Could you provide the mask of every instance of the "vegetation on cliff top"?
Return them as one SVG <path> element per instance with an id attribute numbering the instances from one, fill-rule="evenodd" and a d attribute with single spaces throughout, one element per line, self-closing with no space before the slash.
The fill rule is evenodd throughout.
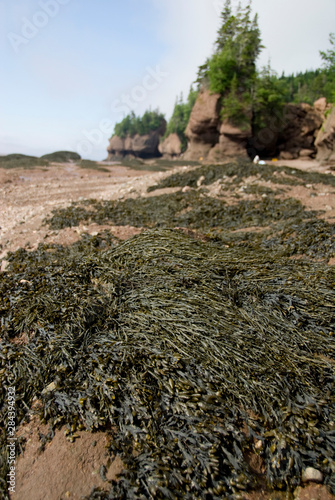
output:
<path id="1" fill-rule="evenodd" d="M 187 144 L 187 140 L 185 135 L 185 131 L 190 117 L 191 112 L 195 102 L 198 95 L 198 90 L 196 90 L 191 86 L 186 102 L 183 102 L 183 95 L 181 94 L 179 98 L 177 98 L 174 109 L 173 113 L 168 123 L 166 131 L 164 138 L 173 133 L 177 133 L 178 136 L 182 144 L 182 152 L 186 151 Z"/>
<path id="2" fill-rule="evenodd" d="M 219 30 L 214 53 L 198 70 L 198 84 L 222 95 L 222 118 L 227 119 L 234 124 L 241 127 L 252 125 L 253 133 L 266 126 L 269 119 L 274 115 L 278 117 L 282 114 L 284 103 L 289 102 L 306 102 L 311 104 L 320 97 L 326 97 L 329 102 L 335 101 L 335 53 L 333 49 L 335 42 L 335 35 L 331 33 L 330 38 L 332 49 L 320 53 L 324 63 L 324 68 L 288 76 L 283 75 L 279 78 L 269 65 L 260 71 L 256 71 L 256 61 L 262 49 L 260 31 L 258 27 L 257 14 L 251 19 L 251 1 L 243 8 L 240 3 L 234 13 L 230 0 L 226 0 L 221 16 L 222 24 Z"/>
<path id="3" fill-rule="evenodd" d="M 136 116 L 133 111 L 128 115 L 120 122 L 116 124 L 114 130 L 114 134 L 121 138 L 125 138 L 126 136 L 143 135 L 148 134 L 153 131 L 160 130 L 162 134 L 165 132 L 166 123 L 164 115 L 157 110 L 149 110 L 145 111 L 142 117 L 140 116 Z"/>

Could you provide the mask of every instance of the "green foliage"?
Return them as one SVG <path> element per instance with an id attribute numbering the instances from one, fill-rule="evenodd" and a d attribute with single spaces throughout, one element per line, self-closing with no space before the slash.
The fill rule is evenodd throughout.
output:
<path id="1" fill-rule="evenodd" d="M 37 157 L 20 154 L 11 154 L 4 156 L 0 156 L 0 168 L 8 169 L 17 168 L 21 168 L 28 169 L 33 168 L 37 166 L 49 166 L 49 162 L 46 158 L 41 159 Z"/>
<path id="2" fill-rule="evenodd" d="M 256 78 L 256 60 L 262 48 L 257 15 L 251 20 L 251 2 L 245 8 L 239 4 L 235 13 L 233 13 L 230 0 L 226 0 L 221 16 L 222 24 L 218 32 L 215 54 L 199 68 L 198 77 L 198 84 L 207 86 L 211 91 L 222 95 L 223 117 L 235 124 L 243 127 L 250 119 L 252 92 Z"/>
<path id="3" fill-rule="evenodd" d="M 269 64 L 260 72 L 256 81 L 253 98 L 253 115 L 252 124 L 254 133 L 269 125 L 275 118 L 280 119 L 282 115 L 285 101 L 285 85 L 283 81 L 279 79 L 273 70 L 272 71 Z"/>
<path id="4" fill-rule="evenodd" d="M 198 95 L 198 91 L 193 89 L 193 87 L 191 86 L 187 100 L 184 104 L 183 99 L 183 95 L 181 94 L 180 98 L 176 100 L 174 110 L 170 120 L 169 120 L 165 134 L 164 138 L 173 133 L 177 133 L 181 141 L 182 145 L 182 152 L 186 151 L 187 144 L 187 140 L 185 136 L 185 132 L 190 116 L 193 107 L 195 102 Z"/>
<path id="5" fill-rule="evenodd" d="M 329 38 L 330 43 L 332 47 L 332 48 L 327 50 L 326 52 L 320 50 L 320 54 L 322 58 L 325 62 L 326 68 L 329 70 L 335 70 L 335 33 L 330 33 Z"/>
<path id="6" fill-rule="evenodd" d="M 250 94 L 247 92 L 241 95 L 238 94 L 237 79 L 236 72 L 231 82 L 230 91 L 227 96 L 222 98 L 222 106 L 221 115 L 222 119 L 227 119 L 234 125 L 238 126 L 242 129 L 248 129 L 250 125 L 251 109 L 251 103 Z"/>
<path id="7" fill-rule="evenodd" d="M 134 112 L 132 112 L 128 115 L 119 123 L 115 124 L 114 134 L 124 139 L 127 135 L 132 136 L 136 135 L 134 134 L 144 135 L 161 128 L 163 129 L 166 124 L 164 115 L 157 110 L 152 111 L 146 110 L 142 117 L 136 116 Z"/>
<path id="8" fill-rule="evenodd" d="M 296 103 L 305 102 L 312 105 L 319 97 L 326 97 L 328 101 L 332 100 L 330 83 L 328 80 L 326 71 L 321 69 L 317 69 L 315 70 L 310 70 L 287 76 L 283 75 L 278 79 L 283 86 L 285 98 L 285 102 L 292 102 Z"/>
<path id="9" fill-rule="evenodd" d="M 250 1 L 244 9 L 239 5 L 235 14 L 232 13 L 230 0 L 226 0 L 225 6 L 221 15 L 222 21 L 222 25 L 218 32 L 218 37 L 216 43 L 216 51 L 209 65 L 209 71 L 210 87 L 213 92 L 218 92 L 223 95 L 231 90 L 232 79 L 236 78 L 239 86 L 238 91 L 243 94 L 247 90 L 249 90 L 256 76 L 256 60 L 262 48 L 257 15 L 251 21 L 251 6 Z M 219 70 L 219 77 L 215 72 Z"/>

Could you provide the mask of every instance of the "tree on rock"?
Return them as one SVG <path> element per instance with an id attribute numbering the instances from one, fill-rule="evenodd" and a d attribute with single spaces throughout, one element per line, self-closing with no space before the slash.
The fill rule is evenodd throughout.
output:
<path id="1" fill-rule="evenodd" d="M 207 80 L 209 88 L 212 92 L 221 94 L 224 117 L 237 125 L 242 125 L 250 120 L 251 112 L 252 93 L 257 76 L 256 65 L 257 58 L 262 48 L 257 14 L 251 19 L 251 4 L 250 0 L 245 8 L 239 4 L 236 13 L 232 13 L 231 0 L 226 0 L 224 7 L 221 14 L 222 24 L 218 32 L 216 43 L 216 49 L 214 55 L 199 69 L 198 82 L 203 83 Z"/>

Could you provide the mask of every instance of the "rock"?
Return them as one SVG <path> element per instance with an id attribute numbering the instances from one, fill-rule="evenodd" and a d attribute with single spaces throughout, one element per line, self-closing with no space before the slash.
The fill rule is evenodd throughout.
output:
<path id="1" fill-rule="evenodd" d="M 243 130 L 225 121 L 219 126 L 219 141 L 210 151 L 208 157 L 208 161 L 213 161 L 213 162 L 222 160 L 228 157 L 247 157 L 247 144 L 251 134 L 251 128 L 250 126 Z"/>
<path id="2" fill-rule="evenodd" d="M 311 157 L 313 156 L 315 152 L 314 149 L 303 149 L 299 151 L 299 157 Z"/>
<path id="3" fill-rule="evenodd" d="M 107 161 L 117 161 L 129 156 L 139 158 L 145 158 L 143 159 L 160 157 L 162 155 L 159 151 L 160 138 L 164 135 L 166 127 L 166 121 L 157 130 L 149 132 L 148 134 L 142 135 L 136 134 L 133 136 L 127 136 L 124 138 L 114 135 L 110 140 L 108 151 L 108 156 Z"/>
<path id="4" fill-rule="evenodd" d="M 281 158 L 279 159 L 286 160 L 291 160 L 296 158 L 298 157 L 294 155 L 290 152 L 286 151 L 282 151 L 279 156 Z"/>
<path id="5" fill-rule="evenodd" d="M 310 484 L 305 487 L 298 487 L 294 492 L 294 499 L 297 500 L 335 500 L 335 496 L 330 493 L 325 485 Z"/>
<path id="6" fill-rule="evenodd" d="M 205 179 L 205 177 L 203 174 L 202 177 L 201 175 L 197 181 L 197 187 L 200 187 Z"/>
<path id="7" fill-rule="evenodd" d="M 255 449 L 258 451 L 262 450 L 263 446 L 263 444 L 262 440 L 257 440 L 255 444 Z"/>
<path id="8" fill-rule="evenodd" d="M 319 131 L 316 138 L 315 145 L 317 149 L 317 155 L 316 157 L 318 161 L 325 163 L 329 161 L 331 162 L 335 161 L 335 105 L 322 125 L 321 129 Z"/>
<path id="9" fill-rule="evenodd" d="M 188 161 L 201 161 L 204 159 L 206 159 L 213 145 L 194 141 L 192 141 L 188 143 L 188 147 L 186 152 L 184 153 L 183 158 L 184 159 Z"/>
<path id="10" fill-rule="evenodd" d="M 323 476 L 322 472 L 318 470 L 311 467 L 308 467 L 303 471 L 302 476 L 302 482 L 308 482 L 310 481 L 320 483 L 323 481 Z"/>
<path id="11" fill-rule="evenodd" d="M 46 394 L 55 390 L 56 388 L 57 387 L 55 382 L 51 382 L 50 384 L 43 389 L 41 394 Z"/>
<path id="12" fill-rule="evenodd" d="M 220 94 L 212 94 L 207 90 L 201 90 L 193 107 L 185 133 L 186 137 L 190 140 L 194 140 L 198 142 L 208 143 L 213 146 L 218 140 L 218 131 L 220 103 Z"/>
<path id="13" fill-rule="evenodd" d="M 182 144 L 180 139 L 177 133 L 173 133 L 169 135 L 168 135 L 164 141 L 160 143 L 158 149 L 160 153 L 164 156 L 166 156 L 172 158 L 180 155 L 182 151 Z"/>
<path id="14" fill-rule="evenodd" d="M 325 97 L 322 97 L 315 101 L 313 105 L 314 109 L 320 113 L 324 114 L 327 108 L 327 101 Z"/>
<path id="15" fill-rule="evenodd" d="M 220 94 L 212 94 L 207 90 L 202 89 L 199 94 L 192 110 L 185 134 L 188 140 L 188 146 L 183 158 L 187 160 L 198 160 L 201 158 L 206 158 L 210 150 L 219 141 L 219 133 L 218 128 L 220 121 L 219 111 L 220 111 Z"/>
<path id="16" fill-rule="evenodd" d="M 9 261 L 5 260 L 3 260 L 2 259 L 1 264 L 0 272 L 4 272 L 9 264 Z"/>
<path id="17" fill-rule="evenodd" d="M 291 103 L 286 105 L 283 118 L 282 126 L 278 137 L 278 141 L 277 145 L 283 159 L 290 159 L 297 158 L 301 150 L 310 150 L 316 153 L 315 140 L 323 121 L 323 114 L 313 107 L 306 103 L 294 104 Z M 291 154 L 293 158 L 283 158 L 282 154 L 287 152 Z"/>

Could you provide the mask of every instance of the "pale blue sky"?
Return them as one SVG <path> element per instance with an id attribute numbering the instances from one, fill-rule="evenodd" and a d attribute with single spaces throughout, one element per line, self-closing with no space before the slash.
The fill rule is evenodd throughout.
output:
<path id="1" fill-rule="evenodd" d="M 115 123 L 121 120 L 125 114 L 133 109 L 139 115 L 149 108 L 159 108 L 169 119 L 177 94 L 186 94 L 197 73 L 197 69 L 211 53 L 220 21 L 222 0 L 0 0 L 0 155 L 16 152 L 40 155 L 57 150 L 77 150 L 83 157 L 101 160 L 105 158 L 107 145 Z M 278 72 L 290 73 L 320 66 L 319 50 L 328 49 L 328 34 L 335 30 L 335 0 L 325 0 L 253 0 L 253 12 L 259 14 L 259 23 L 265 48 L 259 60 L 259 67 L 271 60 L 271 66 Z"/>

